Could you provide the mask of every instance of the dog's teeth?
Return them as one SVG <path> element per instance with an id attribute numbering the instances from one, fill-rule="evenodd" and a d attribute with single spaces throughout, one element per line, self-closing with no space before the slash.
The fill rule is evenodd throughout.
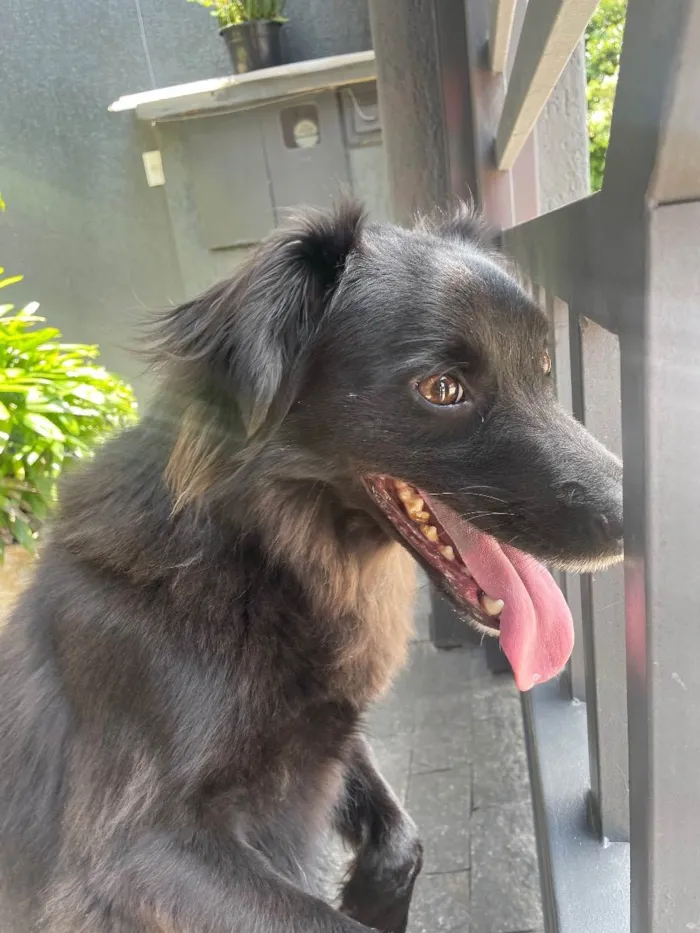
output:
<path id="1" fill-rule="evenodd" d="M 401 499 L 408 514 L 412 516 L 416 513 L 424 511 L 424 503 L 423 499 L 411 493 L 410 497 L 405 497 L 399 493 Z"/>
<path id="2" fill-rule="evenodd" d="M 436 527 L 423 524 L 421 526 L 421 530 L 424 535 L 429 541 L 434 542 L 438 541 L 438 532 Z"/>
<path id="3" fill-rule="evenodd" d="M 481 606 L 489 616 L 496 617 L 500 615 L 504 607 L 504 601 L 501 599 L 495 599 L 483 593 L 480 600 Z"/>
<path id="4" fill-rule="evenodd" d="M 408 484 L 403 481 L 399 480 L 395 480 L 394 483 L 396 489 L 400 491 L 408 489 Z"/>
<path id="5" fill-rule="evenodd" d="M 430 512 L 426 512 L 423 506 L 423 499 L 418 499 L 414 502 L 407 502 L 403 505 L 409 517 L 413 519 L 414 522 L 425 522 L 430 521 Z"/>
<path id="6" fill-rule="evenodd" d="M 442 556 L 449 561 L 453 561 L 455 559 L 454 550 L 450 545 L 439 547 L 439 550 Z"/>
<path id="7" fill-rule="evenodd" d="M 406 486 L 407 487 L 398 489 L 398 495 L 400 500 L 405 503 L 410 503 L 415 500 L 420 501 L 422 506 L 422 501 L 416 496 L 414 492 L 410 487 Z"/>

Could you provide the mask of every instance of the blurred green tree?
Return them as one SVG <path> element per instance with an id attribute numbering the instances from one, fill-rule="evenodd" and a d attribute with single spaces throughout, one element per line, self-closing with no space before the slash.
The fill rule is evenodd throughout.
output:
<path id="1" fill-rule="evenodd" d="M 591 180 L 592 189 L 596 191 L 602 187 L 606 154 L 609 141 L 613 106 L 618 77 L 626 10 L 626 0 L 600 0 L 586 32 L 585 47 L 587 79 L 588 125 Z"/>

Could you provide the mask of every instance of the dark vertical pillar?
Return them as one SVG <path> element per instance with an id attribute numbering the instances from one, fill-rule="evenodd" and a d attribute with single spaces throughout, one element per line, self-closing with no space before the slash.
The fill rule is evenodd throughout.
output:
<path id="1" fill-rule="evenodd" d="M 472 129 L 472 107 L 463 0 L 369 0 L 373 44 L 377 59 L 378 89 L 393 215 L 397 223 L 410 224 L 416 213 L 430 212 L 437 206 L 444 207 L 455 197 L 478 199 Z M 472 632 L 437 593 L 431 592 L 430 637 L 436 646 L 446 648 L 470 642 Z"/>
<path id="2" fill-rule="evenodd" d="M 373 43 L 377 59 L 379 98 L 393 212 L 397 223 L 410 223 L 416 213 L 431 211 L 436 205 L 445 206 L 454 196 L 467 197 L 472 193 L 475 175 L 471 143 L 471 105 L 463 1 L 459 0 L 370 0 L 369 4 Z"/>

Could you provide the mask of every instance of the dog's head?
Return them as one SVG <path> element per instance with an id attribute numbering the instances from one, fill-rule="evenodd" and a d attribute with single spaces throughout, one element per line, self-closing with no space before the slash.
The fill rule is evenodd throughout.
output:
<path id="1" fill-rule="evenodd" d="M 331 484 L 353 507 L 372 512 L 380 524 L 409 548 L 466 620 L 486 633 L 499 635 L 522 690 L 556 673 L 567 660 L 573 639 L 570 615 L 558 588 L 538 561 L 574 571 L 600 569 L 622 558 L 621 463 L 558 405 L 554 395 L 545 316 L 482 241 L 478 221 L 464 208 L 442 223 L 410 230 L 365 223 L 359 209 L 347 204 L 333 214 L 309 213 L 270 236 L 236 278 L 168 315 L 162 341 L 168 357 L 198 389 L 236 413 L 251 443 L 285 450 L 291 475 Z"/>

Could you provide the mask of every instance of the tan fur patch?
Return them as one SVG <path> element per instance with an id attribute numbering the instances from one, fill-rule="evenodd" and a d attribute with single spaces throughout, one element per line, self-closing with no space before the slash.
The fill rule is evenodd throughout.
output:
<path id="1" fill-rule="evenodd" d="M 344 528 L 335 504 L 321 494 L 314 503 L 308 494 L 302 497 L 291 491 L 268 493 L 258 510 L 258 521 L 268 536 L 267 542 L 272 551 L 295 570 L 310 596 L 317 616 L 327 620 L 328 634 L 336 646 L 337 685 L 344 696 L 361 705 L 374 700 L 384 692 L 405 662 L 408 644 L 412 631 L 412 604 L 415 594 L 415 563 L 404 547 L 387 540 L 367 517 L 358 520 L 366 527 L 356 528 L 351 518 Z"/>
<path id="2" fill-rule="evenodd" d="M 196 404 L 192 404 L 187 409 L 182 420 L 165 472 L 165 479 L 172 493 L 174 502 L 173 511 L 178 513 L 186 504 L 201 500 L 215 482 L 218 468 L 220 464 L 222 443 L 221 438 L 213 436 L 214 430 L 205 412 Z"/>

